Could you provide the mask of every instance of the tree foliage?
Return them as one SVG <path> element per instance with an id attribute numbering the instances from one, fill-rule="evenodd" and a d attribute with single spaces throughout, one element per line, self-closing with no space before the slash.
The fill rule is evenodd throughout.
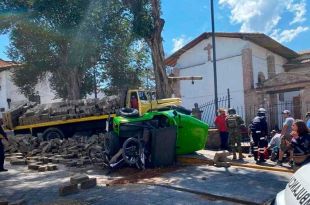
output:
<path id="1" fill-rule="evenodd" d="M 16 69 L 13 74 L 13 79 L 15 83 L 26 96 L 33 95 L 36 83 L 49 74 L 51 87 L 55 90 L 56 96 L 65 99 L 78 99 L 93 91 L 94 80 L 92 71 L 94 66 L 99 62 L 106 79 L 108 79 L 112 86 L 118 86 L 117 81 L 126 80 L 125 82 L 132 82 L 125 78 L 130 76 L 129 72 L 135 71 L 131 65 L 132 45 L 134 40 L 129 20 L 124 11 L 122 2 L 115 0 L 104 1 L 100 0 L 87 1 L 83 0 L 3 0 L 0 4 L 1 11 L 0 20 L 0 32 L 6 32 L 10 31 L 10 37 L 11 43 L 8 53 L 10 58 L 15 61 L 19 62 L 23 65 L 21 69 Z M 138 79 L 133 83 L 140 84 L 139 77 L 135 77 Z"/>

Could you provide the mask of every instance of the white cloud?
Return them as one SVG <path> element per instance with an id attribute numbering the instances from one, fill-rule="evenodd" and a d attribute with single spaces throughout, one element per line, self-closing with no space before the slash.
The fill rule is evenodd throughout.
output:
<path id="1" fill-rule="evenodd" d="M 285 30 L 280 31 L 279 29 L 275 29 L 271 35 L 271 37 L 275 39 L 280 42 L 284 42 L 283 43 L 292 41 L 296 36 L 301 33 L 309 30 L 309 27 L 305 27 L 299 26 L 295 29 L 291 29 Z"/>
<path id="2" fill-rule="evenodd" d="M 231 10 L 230 13 L 230 20 L 232 24 L 241 24 L 240 32 L 262 32 L 268 35 L 274 34 L 274 36 L 280 37 L 281 42 L 288 42 L 292 40 L 300 33 L 307 30 L 308 27 L 302 27 L 302 23 L 306 20 L 306 0 L 219 0 L 219 5 L 222 7 L 227 7 Z M 282 19 L 283 15 L 289 13 L 290 13 L 294 16 L 288 26 L 295 24 L 299 24 L 294 28 L 278 28 L 280 20 Z"/>
<path id="3" fill-rule="evenodd" d="M 290 22 L 290 25 L 297 23 L 301 23 L 305 21 L 306 20 L 305 16 L 307 11 L 306 8 L 306 4 L 305 0 L 302 0 L 301 2 L 293 4 L 292 1 L 289 5 L 288 3 L 287 9 L 291 12 L 294 13 L 294 18 L 292 22 Z"/>
<path id="4" fill-rule="evenodd" d="M 187 37 L 185 35 L 181 35 L 181 37 L 175 38 L 172 39 L 173 43 L 173 47 L 172 52 L 174 52 L 180 49 L 181 48 L 188 42 L 189 38 L 185 38 Z"/>

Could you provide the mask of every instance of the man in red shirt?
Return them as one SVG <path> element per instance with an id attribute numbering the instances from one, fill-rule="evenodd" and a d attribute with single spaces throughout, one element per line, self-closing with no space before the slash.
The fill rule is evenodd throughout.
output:
<path id="1" fill-rule="evenodd" d="M 229 135 L 226 123 L 226 119 L 227 115 L 226 114 L 225 109 L 221 108 L 218 110 L 219 114 L 216 118 L 214 122 L 219 131 L 220 135 L 221 143 L 221 149 L 224 150 L 228 150 L 228 135 Z"/>

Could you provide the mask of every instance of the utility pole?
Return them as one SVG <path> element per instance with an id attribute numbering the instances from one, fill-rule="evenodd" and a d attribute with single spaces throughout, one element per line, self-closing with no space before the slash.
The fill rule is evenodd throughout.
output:
<path id="1" fill-rule="evenodd" d="M 214 94 L 215 100 L 214 98 L 215 106 L 215 115 L 217 115 L 218 107 L 218 101 L 217 84 L 217 76 L 216 59 L 216 50 L 215 37 L 215 33 L 214 16 L 214 9 L 213 0 L 209 0 L 211 1 L 211 13 L 212 31 L 212 37 L 213 55 L 213 61 L 214 79 Z"/>

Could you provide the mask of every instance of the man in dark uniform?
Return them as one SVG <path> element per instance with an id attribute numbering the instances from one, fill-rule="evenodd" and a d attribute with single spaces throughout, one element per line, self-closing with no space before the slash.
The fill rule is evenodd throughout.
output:
<path id="1" fill-rule="evenodd" d="M 4 169 L 4 163 L 5 155 L 4 146 L 2 142 L 3 139 L 6 139 L 8 141 L 7 135 L 4 131 L 1 125 L 0 126 L 0 172 L 9 171 L 6 169 Z"/>
<path id="2" fill-rule="evenodd" d="M 263 156 L 264 156 L 264 148 L 268 146 L 268 142 L 267 141 L 266 136 L 268 132 L 268 126 L 266 120 L 265 113 L 266 115 L 266 110 L 263 108 L 259 108 L 257 114 L 257 116 L 252 120 L 250 125 L 249 128 L 251 132 L 251 142 L 252 146 L 251 146 L 254 156 L 255 161 L 257 161 L 259 156 L 259 162 L 264 162 L 265 160 Z"/>

